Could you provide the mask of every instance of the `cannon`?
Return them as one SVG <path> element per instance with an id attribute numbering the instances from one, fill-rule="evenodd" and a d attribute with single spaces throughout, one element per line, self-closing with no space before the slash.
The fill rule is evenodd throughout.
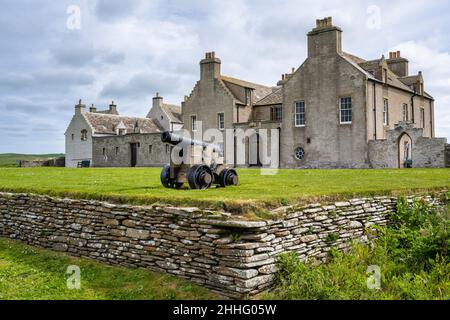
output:
<path id="1" fill-rule="evenodd" d="M 222 150 L 220 146 L 202 141 L 194 140 L 167 131 L 162 133 L 161 138 L 162 142 L 172 145 L 171 150 L 170 164 L 166 164 L 163 168 L 160 176 L 161 182 L 164 187 L 178 189 L 187 183 L 191 189 L 207 189 L 214 185 L 224 187 L 238 184 L 238 176 L 236 170 L 227 167 L 223 162 L 223 157 L 221 157 Z M 174 147 L 178 147 L 179 161 L 174 162 L 172 156 L 172 151 Z M 188 150 L 189 154 L 184 157 L 183 150 Z"/>

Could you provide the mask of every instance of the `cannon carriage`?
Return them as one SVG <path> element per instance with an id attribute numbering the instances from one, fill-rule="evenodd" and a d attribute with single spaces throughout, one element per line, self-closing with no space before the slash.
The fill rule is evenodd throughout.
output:
<path id="1" fill-rule="evenodd" d="M 162 142 L 172 145 L 171 150 L 170 164 L 166 164 L 163 168 L 160 176 L 162 185 L 167 188 L 173 188 L 178 189 L 188 182 L 190 189 L 207 189 L 214 185 L 224 187 L 238 184 L 238 176 L 236 170 L 229 168 L 224 164 L 223 157 L 221 156 L 222 150 L 220 146 L 213 144 L 188 138 L 167 131 L 162 134 L 161 138 Z M 177 148 L 178 154 L 178 159 L 173 159 L 172 154 L 173 148 Z M 182 150 L 187 150 L 188 154 L 184 155 Z"/>

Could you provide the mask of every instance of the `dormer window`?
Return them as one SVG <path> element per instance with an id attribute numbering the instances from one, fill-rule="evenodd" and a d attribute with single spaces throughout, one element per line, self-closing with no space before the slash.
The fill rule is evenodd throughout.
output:
<path id="1" fill-rule="evenodd" d="M 87 131 L 88 130 L 85 129 L 81 130 L 81 141 L 87 141 Z"/>
<path id="2" fill-rule="evenodd" d="M 127 129 L 123 122 L 122 121 L 116 126 L 115 130 L 117 135 L 126 135 L 127 133 Z"/>

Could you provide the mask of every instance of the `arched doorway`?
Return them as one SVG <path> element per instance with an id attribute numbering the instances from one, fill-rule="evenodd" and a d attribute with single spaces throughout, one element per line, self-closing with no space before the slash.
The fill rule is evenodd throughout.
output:
<path id="1" fill-rule="evenodd" d="M 411 138 L 407 133 L 403 133 L 400 137 L 398 141 L 398 152 L 399 168 L 403 168 L 408 167 L 408 163 L 411 163 L 412 159 L 412 142 Z"/>

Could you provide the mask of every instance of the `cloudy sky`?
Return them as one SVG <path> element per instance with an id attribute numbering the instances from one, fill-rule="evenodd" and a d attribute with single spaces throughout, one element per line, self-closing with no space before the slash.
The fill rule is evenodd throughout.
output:
<path id="1" fill-rule="evenodd" d="M 374 59 L 393 50 L 400 50 L 410 61 L 410 73 L 424 72 L 426 90 L 435 97 L 436 135 L 450 138 L 450 8 L 448 1 L 361 1 L 235 0 L 184 1 L 180 0 L 137 0 L 49 1 L 2 0 L 0 15 L 0 152 L 41 153 L 64 152 L 64 132 L 74 112 L 73 108 L 80 97 L 88 105 L 94 104 L 100 109 L 106 109 L 111 100 L 115 101 L 121 114 L 145 116 L 155 92 L 160 92 L 166 102 L 178 104 L 192 89 L 199 76 L 199 61 L 206 51 L 215 51 L 222 61 L 222 73 L 228 75 L 268 85 L 275 85 L 281 74 L 301 64 L 306 56 L 306 34 L 315 24 L 315 19 L 333 15 L 333 22 L 342 28 L 344 50 L 367 59 Z"/>

